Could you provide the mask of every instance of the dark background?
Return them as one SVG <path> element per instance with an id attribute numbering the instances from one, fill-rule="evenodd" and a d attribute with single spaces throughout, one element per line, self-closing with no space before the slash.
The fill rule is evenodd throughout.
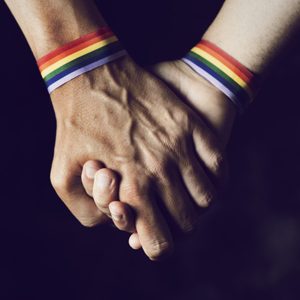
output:
<path id="1" fill-rule="evenodd" d="M 229 156 L 231 168 L 231 182 L 220 203 L 204 216 L 197 232 L 178 242 L 174 256 L 164 263 L 152 263 L 140 252 L 133 252 L 127 244 L 128 235 L 106 226 L 92 229 L 83 228 L 71 215 L 58 198 L 50 185 L 49 178 L 55 135 L 55 120 L 49 97 L 43 84 L 28 46 L 6 6 L 0 2 L 1 64 L 1 108 L 0 112 L 1 152 L 1 197 L 0 220 L 1 278 L 0 299 L 44 300 L 49 299 L 99 299 L 103 300 L 126 299 L 170 299 L 175 300 L 264 299 L 287 300 L 300 299 L 300 193 L 299 175 L 300 159 L 299 79 L 300 61 L 298 37 L 292 43 L 281 62 L 275 66 L 256 101 L 244 116 L 237 121 L 229 147 Z M 110 24 L 134 57 L 139 61 L 146 63 L 179 57 L 197 41 L 216 13 L 222 1 L 202 1 L 108 1 L 102 1 L 102 10 Z"/>

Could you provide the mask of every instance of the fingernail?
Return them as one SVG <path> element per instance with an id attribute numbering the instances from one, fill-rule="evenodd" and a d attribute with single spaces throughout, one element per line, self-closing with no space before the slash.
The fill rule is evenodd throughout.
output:
<path id="1" fill-rule="evenodd" d="M 118 209 L 117 209 L 112 205 L 110 205 L 109 208 L 110 213 L 113 220 L 118 222 L 122 220 L 123 218 L 122 213 L 121 215 L 118 211 Z"/>
<path id="2" fill-rule="evenodd" d="M 110 185 L 112 180 L 110 177 L 105 174 L 100 174 L 98 175 L 97 176 L 97 183 L 96 183 L 99 188 L 103 190 L 107 189 Z"/>
<path id="3" fill-rule="evenodd" d="M 86 169 L 86 176 L 90 179 L 94 179 L 95 175 L 97 171 L 97 169 L 93 167 L 89 166 L 87 166 Z"/>
<path id="4" fill-rule="evenodd" d="M 113 220 L 118 222 L 122 220 L 122 215 L 113 213 L 111 211 L 111 216 Z"/>

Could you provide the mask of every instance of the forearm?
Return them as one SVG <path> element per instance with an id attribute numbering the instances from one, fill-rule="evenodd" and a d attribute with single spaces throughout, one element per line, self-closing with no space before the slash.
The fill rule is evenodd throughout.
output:
<path id="1" fill-rule="evenodd" d="M 218 15 L 205 34 L 203 38 L 215 44 L 231 55 L 252 71 L 258 73 L 263 73 L 272 60 L 280 51 L 295 29 L 299 28 L 300 16 L 300 0 L 289 0 L 285 1 L 279 0 L 254 0 L 250 1 L 238 0 L 226 0 Z"/>
<path id="2" fill-rule="evenodd" d="M 105 23 L 92 0 L 17 0 L 4 0 L 7 4 L 22 30 L 36 58 L 40 57 L 52 50 L 83 35 L 93 31 L 105 24 Z"/>

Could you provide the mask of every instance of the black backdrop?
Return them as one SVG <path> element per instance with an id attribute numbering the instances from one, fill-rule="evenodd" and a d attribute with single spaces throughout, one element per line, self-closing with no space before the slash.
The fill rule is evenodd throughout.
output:
<path id="1" fill-rule="evenodd" d="M 174 300 L 265 299 L 300 299 L 300 195 L 299 172 L 300 160 L 299 77 L 300 63 L 299 46 L 296 39 L 282 62 L 275 67 L 256 101 L 245 115 L 237 121 L 229 148 L 229 156 L 231 168 L 231 182 L 219 205 L 204 216 L 197 232 L 178 242 L 174 256 L 164 263 L 152 263 L 140 252 L 133 252 L 127 245 L 127 235 L 108 227 L 89 229 L 81 227 L 60 201 L 51 187 L 49 177 L 55 134 L 55 118 L 48 96 L 30 51 L 22 35 L 5 5 L 0 2 L 1 62 L 1 108 L 0 112 L 1 158 L 1 280 L 0 299 L 43 299 L 101 299 L 105 300 L 124 299 L 170 299 Z M 198 1 L 126 1 L 102 1 L 102 8 L 108 21 L 137 60 L 148 63 L 162 59 L 178 57 L 195 43 L 217 11 L 221 1 L 206 1 L 202 8 L 196 5 Z"/>

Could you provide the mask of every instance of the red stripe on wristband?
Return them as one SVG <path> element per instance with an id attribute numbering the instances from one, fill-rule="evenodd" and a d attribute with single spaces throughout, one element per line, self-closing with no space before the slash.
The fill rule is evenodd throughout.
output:
<path id="1" fill-rule="evenodd" d="M 79 45 L 87 41 L 92 39 L 103 35 L 109 33 L 113 34 L 111 30 L 107 27 L 103 27 L 95 32 L 85 35 L 65 45 L 60 47 L 39 59 L 37 62 L 39 67 L 49 60 L 53 58 L 61 53 Z"/>

